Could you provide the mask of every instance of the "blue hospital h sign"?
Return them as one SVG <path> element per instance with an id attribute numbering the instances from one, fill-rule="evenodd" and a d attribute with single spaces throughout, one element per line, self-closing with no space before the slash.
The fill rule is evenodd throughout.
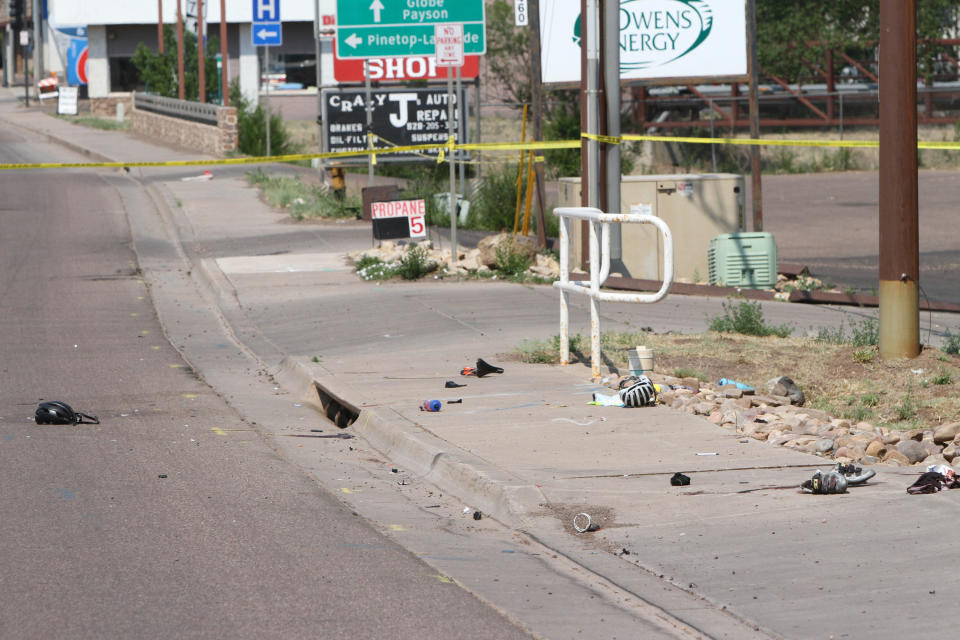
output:
<path id="1" fill-rule="evenodd" d="M 253 22 L 280 22 L 280 0 L 253 0 Z"/>

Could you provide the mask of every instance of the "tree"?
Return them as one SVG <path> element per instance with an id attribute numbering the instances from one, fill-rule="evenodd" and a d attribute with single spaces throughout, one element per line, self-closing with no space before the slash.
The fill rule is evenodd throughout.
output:
<path id="1" fill-rule="evenodd" d="M 146 91 L 158 95 L 174 98 L 178 96 L 177 59 L 177 44 L 173 29 L 168 25 L 164 25 L 164 47 L 165 53 L 161 54 L 148 47 L 143 42 L 139 43 L 131 61 L 138 70 Z M 184 31 L 184 95 L 187 100 L 197 100 L 199 83 L 197 43 L 197 36 L 191 32 Z M 205 76 L 206 94 L 209 101 L 218 101 L 220 84 L 217 77 L 216 56 L 219 50 L 219 43 L 217 37 L 207 37 L 205 56 Z"/>

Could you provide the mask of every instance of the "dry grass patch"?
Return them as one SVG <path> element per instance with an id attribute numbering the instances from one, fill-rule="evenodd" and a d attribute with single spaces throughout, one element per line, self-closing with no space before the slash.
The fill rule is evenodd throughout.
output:
<path id="1" fill-rule="evenodd" d="M 960 357 L 947 355 L 933 347 L 925 348 L 917 358 L 906 360 L 882 360 L 875 348 L 831 343 L 811 338 L 756 337 L 712 332 L 700 335 L 662 335 L 640 332 L 603 334 L 601 342 L 605 358 L 622 374 L 628 371 L 627 350 L 639 345 L 651 347 L 655 354 L 655 374 L 681 377 L 696 377 L 715 384 L 721 377 L 753 385 L 762 394 L 767 380 L 784 375 L 791 377 L 804 391 L 808 406 L 824 410 L 836 417 L 868 422 L 897 429 L 934 428 L 941 424 L 960 420 L 960 395 L 956 392 L 960 373 Z M 541 344 L 538 362 L 558 361 L 555 338 Z M 580 337 L 580 358 L 573 359 L 589 365 L 589 339 Z M 529 350 L 514 355 L 523 361 Z M 868 359 L 861 355 L 866 351 L 874 356 Z"/>

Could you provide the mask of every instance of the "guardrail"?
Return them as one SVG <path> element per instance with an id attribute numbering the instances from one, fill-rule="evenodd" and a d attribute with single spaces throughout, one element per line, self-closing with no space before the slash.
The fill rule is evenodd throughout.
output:
<path id="1" fill-rule="evenodd" d="M 569 314 L 567 294 L 572 293 L 589 296 L 590 300 L 591 326 L 591 358 L 592 378 L 600 378 L 600 336 L 598 302 L 654 303 L 665 297 L 672 283 L 673 275 L 673 247 L 672 234 L 667 224 L 659 217 L 639 213 L 639 207 L 633 206 L 630 214 L 607 214 L 595 208 L 585 207 L 568 207 L 556 208 L 553 213 L 560 219 L 560 279 L 552 285 L 561 291 L 560 317 L 560 359 L 562 365 L 569 364 Z M 662 285 L 656 293 L 622 293 L 599 290 L 610 274 L 610 239 L 609 228 L 611 223 L 627 223 L 654 224 L 663 236 L 664 250 L 664 275 Z M 589 250 L 590 278 L 589 285 L 571 282 L 569 278 L 569 243 L 571 218 L 589 221 Z"/>
<path id="2" fill-rule="evenodd" d="M 217 126 L 218 122 L 218 105 L 186 101 L 140 92 L 134 92 L 134 107 L 138 109 L 172 117 Z"/>

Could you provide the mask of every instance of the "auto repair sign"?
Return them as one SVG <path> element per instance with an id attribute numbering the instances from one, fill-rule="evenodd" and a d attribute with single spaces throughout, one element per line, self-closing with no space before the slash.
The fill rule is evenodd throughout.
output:
<path id="1" fill-rule="evenodd" d="M 364 90 L 324 90 L 323 95 L 323 120 L 326 149 L 331 152 L 361 151 L 367 149 L 366 112 L 368 105 L 372 115 L 371 132 L 375 134 L 374 149 L 384 149 L 396 146 L 437 145 L 434 149 L 378 155 L 377 161 L 435 161 L 440 149 L 447 142 L 449 134 L 448 121 L 447 93 L 445 89 L 399 89 L 393 90 L 372 90 L 369 106 Z M 454 96 L 454 130 L 456 139 L 463 96 L 463 92 Z M 367 157 L 359 156 L 337 161 L 367 163 Z"/>
<path id="2" fill-rule="evenodd" d="M 742 77 L 747 75 L 746 6 L 744 0 L 621 0 L 618 18 L 619 25 L 620 73 L 622 80 L 675 80 L 685 78 L 725 77 Z M 544 83 L 580 82 L 581 35 L 587 26 L 579 13 L 579 3 L 562 0 L 543 0 L 540 5 L 542 30 L 542 78 Z"/>

